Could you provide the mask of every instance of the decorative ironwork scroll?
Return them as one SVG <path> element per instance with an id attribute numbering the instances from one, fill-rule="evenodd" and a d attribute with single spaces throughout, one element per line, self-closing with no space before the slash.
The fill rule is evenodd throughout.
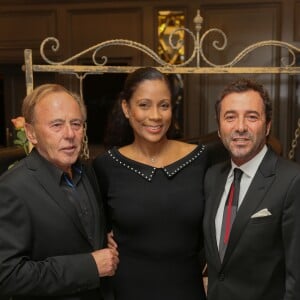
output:
<path id="1" fill-rule="evenodd" d="M 85 72 L 107 73 L 122 72 L 127 73 L 138 67 L 118 66 L 107 66 L 108 59 L 107 56 L 101 56 L 102 61 L 98 61 L 97 55 L 103 48 L 114 46 L 123 46 L 133 48 L 142 52 L 154 60 L 162 71 L 169 73 L 179 73 L 183 74 L 196 73 L 209 73 L 213 74 L 222 73 L 275 73 L 300 74 L 300 67 L 295 67 L 296 58 L 296 54 L 300 52 L 300 48 L 286 42 L 274 40 L 261 41 L 250 45 L 237 54 L 236 57 L 226 64 L 218 65 L 209 60 L 204 52 L 203 46 L 207 36 L 214 32 L 219 34 L 222 39 L 222 44 L 219 40 L 212 41 L 212 46 L 218 51 L 224 50 L 227 46 L 227 36 L 222 30 L 215 28 L 207 30 L 200 38 L 200 33 L 202 26 L 203 19 L 200 15 L 200 9 L 194 19 L 196 34 L 184 27 L 174 30 L 169 37 L 169 44 L 171 48 L 178 49 L 183 46 L 184 41 L 178 38 L 177 31 L 184 31 L 192 38 L 194 46 L 191 56 L 181 63 L 177 64 L 173 64 L 160 58 L 160 56 L 151 49 L 145 45 L 134 41 L 122 39 L 115 39 L 102 42 L 84 50 L 62 61 L 52 61 L 45 53 L 46 45 L 54 52 L 58 52 L 60 45 L 59 40 L 54 37 L 49 37 L 42 41 L 40 48 L 40 55 L 49 66 L 39 65 L 33 65 L 33 71 L 46 72 Z M 236 67 L 237 64 L 249 54 L 259 48 L 268 46 L 272 46 L 286 49 L 290 55 L 290 62 L 285 59 L 281 59 L 281 66 L 275 67 Z M 85 55 L 90 52 L 92 53 L 92 60 L 95 66 L 87 66 L 69 65 L 69 63 Z M 204 61 L 209 67 L 204 67 L 200 66 L 200 60 Z M 188 66 L 196 59 L 196 66 L 190 67 Z M 173 40 L 176 34 L 177 41 L 175 45 Z M 25 56 L 28 51 L 32 50 L 25 50 Z"/>
<path id="2" fill-rule="evenodd" d="M 179 28 L 173 31 L 169 37 L 169 44 L 172 49 L 180 49 L 184 43 L 183 39 L 178 39 L 178 31 L 184 31 L 187 36 L 192 39 L 194 47 L 190 56 L 182 62 L 177 64 L 173 64 L 164 60 L 154 51 L 145 45 L 134 41 L 123 39 L 115 39 L 102 42 L 80 52 L 62 61 L 55 61 L 49 58 L 46 54 L 46 48 L 50 47 L 51 51 L 55 53 L 59 50 L 60 44 L 58 40 L 54 37 L 48 37 L 40 44 L 40 55 L 48 65 L 40 65 L 32 64 L 32 49 L 25 49 L 24 53 L 25 57 L 25 65 L 27 93 L 31 92 L 33 88 L 33 72 L 56 72 L 74 74 L 82 80 L 83 76 L 91 74 L 112 73 L 130 73 L 141 66 L 108 66 L 108 56 L 101 56 L 99 61 L 98 53 L 105 48 L 115 46 L 129 47 L 137 50 L 152 58 L 158 69 L 164 73 L 183 74 L 278 74 L 300 74 L 300 67 L 296 65 L 296 55 L 300 53 L 300 49 L 293 45 L 283 41 L 271 40 L 261 41 L 250 45 L 237 54 L 231 61 L 224 64 L 218 65 L 208 59 L 204 51 L 204 44 L 208 36 L 212 33 L 216 33 L 221 37 L 221 41 L 215 39 L 212 43 L 212 47 L 218 51 L 223 51 L 227 46 L 227 36 L 222 30 L 215 28 L 209 29 L 200 36 L 203 19 L 200 14 L 200 9 L 194 19 L 195 29 L 195 33 L 184 27 Z M 240 67 L 236 65 L 246 57 L 257 49 L 268 46 L 273 47 L 279 47 L 288 51 L 289 55 L 288 59 L 281 58 L 281 66 L 259 67 Z M 84 56 L 89 53 L 93 53 L 91 57 L 94 65 L 72 65 L 71 63 Z M 199 64 L 205 62 L 204 66 Z M 80 91 L 82 95 L 82 84 Z M 194 66 L 190 66 L 193 62 Z"/>

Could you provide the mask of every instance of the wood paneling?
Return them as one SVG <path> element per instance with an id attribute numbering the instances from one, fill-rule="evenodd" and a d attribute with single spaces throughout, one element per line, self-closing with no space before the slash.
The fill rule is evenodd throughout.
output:
<path id="1" fill-rule="evenodd" d="M 69 25 L 70 47 L 72 52 L 78 52 L 102 42 L 113 39 L 126 39 L 138 42 L 143 43 L 142 11 L 139 7 L 135 9 L 113 9 L 73 10 L 68 12 L 69 16 Z M 113 47 L 106 47 L 98 53 L 100 58 L 103 54 L 111 57 L 131 57 L 136 56 L 138 52 L 132 48 L 115 46 Z"/>
<path id="2" fill-rule="evenodd" d="M 38 10 L 34 11 L 22 10 L 24 11 L 17 10 L 15 11 L 0 11 L 0 62 L 6 63 L 11 62 L 15 63 L 24 61 L 23 56 L 24 49 L 30 46 L 34 49 L 37 49 L 44 38 L 48 36 L 52 36 L 56 34 L 56 13 L 52 10 Z"/>
<path id="3" fill-rule="evenodd" d="M 294 31 L 294 40 L 300 42 L 300 1 L 298 1 L 295 3 L 294 16 L 294 20 L 295 24 Z"/>

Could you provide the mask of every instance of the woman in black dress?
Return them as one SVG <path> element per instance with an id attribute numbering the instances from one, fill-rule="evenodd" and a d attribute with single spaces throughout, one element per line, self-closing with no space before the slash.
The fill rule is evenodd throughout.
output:
<path id="1" fill-rule="evenodd" d="M 153 67 L 141 68 L 129 75 L 119 99 L 119 112 L 114 117 L 111 129 L 108 133 L 110 138 L 114 138 L 116 133 L 119 141 L 111 143 L 112 147 L 103 155 L 97 157 L 94 161 L 94 166 L 107 209 L 108 218 L 114 239 L 118 247 L 120 262 L 113 280 L 113 287 L 116 300 L 205 300 L 202 278 L 202 266 L 200 256 L 203 241 L 202 237 L 203 195 L 203 179 L 207 164 L 206 152 L 203 145 L 190 144 L 168 138 L 172 125 L 172 94 L 170 84 L 167 77 Z"/>

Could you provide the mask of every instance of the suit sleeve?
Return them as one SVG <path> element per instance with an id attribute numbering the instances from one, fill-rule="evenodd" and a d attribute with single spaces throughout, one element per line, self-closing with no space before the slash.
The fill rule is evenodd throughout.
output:
<path id="1" fill-rule="evenodd" d="M 295 232 L 293 238 L 293 247 L 291 257 L 292 255 L 293 259 L 291 262 L 293 265 L 295 269 L 296 273 L 295 284 L 294 282 L 295 290 L 295 294 L 293 299 L 298 300 L 296 299 L 300 299 L 300 195 L 298 190 L 298 196 L 295 203 Z M 298 181 L 298 185 L 300 186 L 300 184 Z"/>
<path id="2" fill-rule="evenodd" d="M 37 295 L 41 296 L 52 295 L 61 295 L 77 293 L 97 288 L 100 284 L 96 265 L 91 254 L 87 253 L 64 255 L 63 253 L 57 256 L 37 259 L 33 260 L 31 256 L 32 250 L 35 246 L 33 233 L 35 229 L 32 225 L 31 220 L 31 216 L 26 206 L 15 191 L 2 181 L 0 184 L 0 282 L 0 295 Z M 49 247 L 51 247 L 51 241 L 49 241 Z M 72 250 L 76 253 L 76 249 Z"/>
<path id="3" fill-rule="evenodd" d="M 285 201 L 284 206 L 282 221 L 282 230 L 284 246 L 285 250 L 286 268 L 286 290 L 284 300 L 293 300 L 299 299 L 299 294 L 295 298 L 295 293 L 298 288 L 300 282 L 299 280 L 300 254 L 299 256 L 300 250 L 300 223 L 299 219 L 300 215 L 300 205 L 299 201 L 300 189 L 300 172 L 291 182 L 290 186 L 288 189 Z M 296 278 L 298 278 L 298 282 L 296 282 Z"/>

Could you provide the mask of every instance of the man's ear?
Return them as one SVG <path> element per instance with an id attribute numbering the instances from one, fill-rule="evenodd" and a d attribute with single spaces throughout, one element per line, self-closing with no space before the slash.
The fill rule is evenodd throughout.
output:
<path id="1" fill-rule="evenodd" d="M 271 121 L 267 124 L 266 129 L 266 136 L 268 136 L 270 132 L 271 128 Z"/>
<path id="2" fill-rule="evenodd" d="M 37 142 L 36 134 L 34 128 L 31 124 L 27 123 L 25 123 L 24 126 L 25 131 L 27 138 L 32 145 L 36 145 L 38 141 Z"/>
<path id="3" fill-rule="evenodd" d="M 121 103 L 122 109 L 122 110 L 124 114 L 127 119 L 129 118 L 129 110 L 127 101 L 124 99 L 123 99 Z"/>

